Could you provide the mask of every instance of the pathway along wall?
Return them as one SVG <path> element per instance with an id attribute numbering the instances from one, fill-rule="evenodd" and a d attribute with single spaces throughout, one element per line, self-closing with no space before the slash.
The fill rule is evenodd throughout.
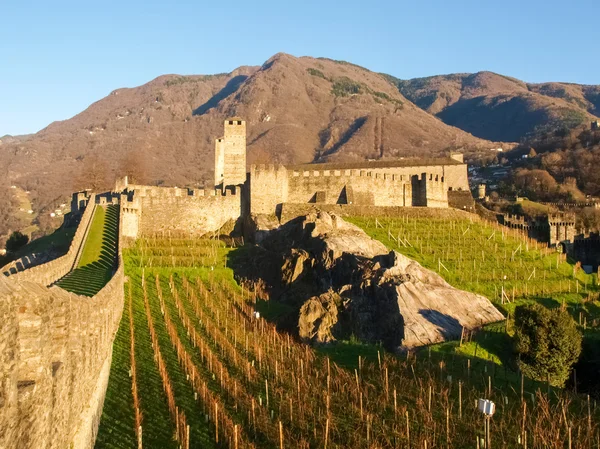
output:
<path id="1" fill-rule="evenodd" d="M 38 266 L 35 274 L 26 271 L 10 277 L 0 277 L 0 448 L 58 448 L 91 449 L 94 445 L 109 375 L 112 353 L 112 345 L 122 313 L 124 297 L 123 289 L 124 275 L 120 249 L 122 240 L 119 235 L 119 252 L 116 272 L 106 286 L 93 298 L 75 295 L 56 286 L 46 287 L 60 278 L 64 265 L 75 260 L 79 249 L 60 265 L 51 263 Z M 84 242 L 86 220 L 81 219 L 79 247 Z"/>

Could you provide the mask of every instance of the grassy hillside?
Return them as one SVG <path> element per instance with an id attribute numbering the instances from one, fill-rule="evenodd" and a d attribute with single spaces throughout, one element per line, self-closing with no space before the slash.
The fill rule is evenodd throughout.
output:
<path id="1" fill-rule="evenodd" d="M 355 217 L 349 220 L 391 248 L 412 258 L 424 266 L 437 272 L 448 282 L 458 288 L 486 296 L 510 319 L 517 304 L 538 302 L 548 307 L 566 307 L 583 329 L 598 328 L 600 321 L 600 308 L 598 280 L 596 275 L 588 275 L 567 262 L 564 256 L 507 228 L 467 219 L 453 220 L 409 217 L 377 220 Z M 435 349 L 491 360 L 498 364 L 507 363 L 513 366 L 512 344 L 510 340 L 511 324 L 509 319 L 509 323 L 489 326 L 472 342 L 458 348 L 458 342 L 443 344 Z"/>

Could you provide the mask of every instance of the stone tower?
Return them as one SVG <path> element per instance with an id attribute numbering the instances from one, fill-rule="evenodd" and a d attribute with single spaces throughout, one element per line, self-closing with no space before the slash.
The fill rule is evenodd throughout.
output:
<path id="1" fill-rule="evenodd" d="M 224 187 L 244 184 L 246 180 L 246 121 L 236 117 L 225 120 L 224 125 L 224 137 L 216 140 L 215 145 L 215 185 Z"/>
<path id="2" fill-rule="evenodd" d="M 479 184 L 478 187 L 478 199 L 485 199 L 486 195 L 486 184 Z"/>
<path id="3" fill-rule="evenodd" d="M 549 235 L 549 244 L 553 246 L 565 241 L 573 242 L 574 240 L 576 229 L 576 220 L 573 214 L 552 215 L 548 215 Z"/>

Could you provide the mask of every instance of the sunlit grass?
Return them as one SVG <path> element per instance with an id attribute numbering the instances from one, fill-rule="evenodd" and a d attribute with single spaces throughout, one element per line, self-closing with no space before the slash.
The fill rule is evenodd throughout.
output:
<path id="1" fill-rule="evenodd" d="M 71 272 L 57 283 L 61 288 L 83 296 L 93 296 L 101 290 L 112 277 L 116 262 L 118 239 L 118 206 L 110 205 L 105 209 L 101 207 L 96 207 L 89 232 L 83 248 L 82 255 L 76 269 Z"/>

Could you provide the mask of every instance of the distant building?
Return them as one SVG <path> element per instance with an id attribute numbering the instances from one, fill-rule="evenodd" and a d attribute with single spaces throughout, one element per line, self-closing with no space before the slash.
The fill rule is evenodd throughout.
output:
<path id="1" fill-rule="evenodd" d="M 484 183 L 478 185 L 478 198 L 481 199 L 485 199 L 486 195 L 486 184 L 482 184 Z"/>
<path id="2" fill-rule="evenodd" d="M 591 122 L 591 130 L 600 130 L 600 121 L 596 120 Z"/>

